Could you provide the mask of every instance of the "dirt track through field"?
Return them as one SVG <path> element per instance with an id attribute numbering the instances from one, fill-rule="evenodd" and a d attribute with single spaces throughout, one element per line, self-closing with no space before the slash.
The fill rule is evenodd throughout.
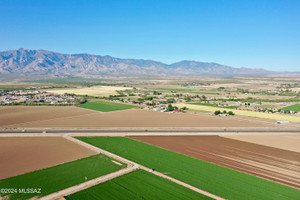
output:
<path id="1" fill-rule="evenodd" d="M 96 154 L 95 152 L 75 143 L 67 140 L 61 137 L 51 136 L 53 137 L 0 137 L 0 179 L 4 179 L 10 177 L 45 168 L 71 161 L 92 155 Z"/>
<path id="2" fill-rule="evenodd" d="M 36 107 L 32 106 L 32 107 L 19 106 L 15 107 L 0 108 L 0 127 L 7 128 L 88 128 L 123 127 L 274 127 L 274 125 L 267 124 L 258 120 L 249 121 L 226 117 L 219 117 L 207 115 L 197 115 L 185 113 L 165 113 L 153 111 L 134 109 L 104 113 L 75 107 Z"/>
<path id="3" fill-rule="evenodd" d="M 57 198 L 62 196 L 66 196 L 85 189 L 102 182 L 104 182 L 117 177 L 138 169 L 142 169 L 161 177 L 169 180 L 183 186 L 195 191 L 199 193 L 217 200 L 224 200 L 224 199 L 220 197 L 200 189 L 185 183 L 159 172 L 154 171 L 150 171 L 150 169 L 144 166 L 138 164 L 132 161 L 126 159 L 117 155 L 104 150 L 97 147 L 84 142 L 80 140 L 74 138 L 67 135 L 64 135 L 63 137 L 73 142 L 81 145 L 95 152 L 103 154 L 119 161 L 127 164 L 127 168 L 114 173 L 109 174 L 105 176 L 97 178 L 85 183 L 77 185 L 55 193 L 49 195 L 41 199 L 46 200 L 52 200 L 57 199 Z"/>
<path id="4" fill-rule="evenodd" d="M 193 157 L 220 165 L 257 176 L 295 187 L 300 189 L 300 153 L 278 149 L 274 148 L 240 141 L 224 138 L 217 136 L 149 136 L 150 137 L 136 136 L 130 138 L 167 149 Z"/>
<path id="5" fill-rule="evenodd" d="M 65 189 L 40 198 L 38 199 L 43 200 L 56 200 L 61 197 L 70 195 L 83 190 L 91 187 L 96 185 L 124 175 L 131 172 L 136 170 L 136 168 L 132 167 L 127 167 L 129 168 L 122 169 L 116 172 L 111 173 L 85 182 L 71 187 Z"/>

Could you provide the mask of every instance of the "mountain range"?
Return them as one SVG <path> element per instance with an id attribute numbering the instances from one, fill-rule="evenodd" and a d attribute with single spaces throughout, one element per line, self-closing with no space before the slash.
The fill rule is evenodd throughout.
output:
<path id="1" fill-rule="evenodd" d="M 165 64 L 161 62 L 151 60 L 135 59 L 122 59 L 109 56 L 103 56 L 87 54 L 65 54 L 43 50 L 34 50 L 19 48 L 21 49 L 4 51 L 0 52 L 0 74 L 18 74 L 55 75 L 72 75 L 76 76 L 93 75 L 190 75 L 259 75 L 273 73 L 273 72 L 262 69 L 242 68 L 237 68 L 215 63 L 191 61 L 186 60 L 170 64 Z"/>

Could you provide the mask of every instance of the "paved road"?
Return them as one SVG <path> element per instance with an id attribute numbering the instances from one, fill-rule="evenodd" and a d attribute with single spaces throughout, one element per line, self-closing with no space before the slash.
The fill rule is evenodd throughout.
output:
<path id="1" fill-rule="evenodd" d="M 246 132 L 244 133 L 251 132 L 281 132 L 300 133 L 300 128 L 290 129 L 269 128 L 267 129 L 254 129 L 250 128 L 246 129 L 231 128 L 221 129 L 214 129 L 210 128 L 210 129 L 160 129 L 22 129 L 6 129 L 0 130 L 0 133 L 55 133 L 59 134 L 68 133 L 138 133 L 142 132 L 149 133 L 172 133 L 170 132 L 179 133 L 187 133 L 208 132 Z"/>

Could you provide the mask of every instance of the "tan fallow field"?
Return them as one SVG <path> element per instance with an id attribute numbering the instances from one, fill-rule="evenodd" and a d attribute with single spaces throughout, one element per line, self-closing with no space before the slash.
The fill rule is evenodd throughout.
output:
<path id="1" fill-rule="evenodd" d="M 222 137 L 224 137 L 241 141 L 253 143 L 262 145 L 281 149 L 300 153 L 300 134 L 295 134 L 291 135 L 287 133 L 286 135 L 265 135 L 267 134 L 261 135 L 263 134 L 257 135 L 222 135 Z M 300 158 L 299 156 L 299 160 L 300 162 Z"/>
<path id="2" fill-rule="evenodd" d="M 254 144 L 217 136 L 133 136 L 128 138 L 130 138 L 153 145 L 203 160 L 237 170 L 274 181 L 288 185 L 293 187 L 300 188 L 300 153 Z"/>
<path id="3" fill-rule="evenodd" d="M 106 96 L 118 94 L 117 91 L 132 89 L 131 87 L 127 87 L 111 86 L 91 86 L 93 87 L 89 87 L 71 88 L 57 89 L 53 89 L 45 90 L 46 92 L 58 94 L 70 93 L 71 94 L 81 95 L 98 96 Z"/>
<path id="4" fill-rule="evenodd" d="M 68 140 L 61 137 L 51 136 L 53 137 L 0 137 L 0 180 L 10 177 L 22 174 L 40 169 L 60 164 L 93 155 L 97 153 L 85 147 Z"/>
<path id="5" fill-rule="evenodd" d="M 165 113 L 154 111 L 134 109 L 110 112 L 99 112 L 76 107 L 29 107 L 20 106 L 16 107 L 6 107 L 0 109 L 0 127 L 3 128 L 116 128 L 129 127 L 131 128 L 140 127 L 158 128 L 163 127 L 167 128 L 182 127 L 188 128 L 199 127 L 225 127 L 276 127 L 275 123 L 268 123 L 258 120 L 249 120 L 239 119 L 235 117 L 223 117 L 213 116 L 206 114 L 198 114 L 198 115 L 186 113 Z"/>
<path id="6" fill-rule="evenodd" d="M 226 110 L 227 112 L 230 111 L 234 112 L 236 115 L 240 115 L 258 118 L 272 119 L 275 120 L 285 120 L 293 122 L 300 122 L 300 117 L 298 116 L 287 115 L 281 114 L 275 114 L 258 112 L 250 111 L 239 110 L 224 108 L 215 107 L 209 106 L 198 105 L 181 103 L 175 105 L 181 108 L 184 107 L 186 107 L 193 110 L 201 110 L 206 111 L 213 112 L 217 110 L 222 110 L 220 111 Z"/>
<path id="7" fill-rule="evenodd" d="M 68 117 L 84 115 L 89 114 L 96 112 L 97 111 L 88 110 L 75 107 L 65 106 L 0 106 L 0 127 L 8 126 L 14 124 L 31 122 L 36 121 L 40 121 L 52 119 L 58 119 Z"/>

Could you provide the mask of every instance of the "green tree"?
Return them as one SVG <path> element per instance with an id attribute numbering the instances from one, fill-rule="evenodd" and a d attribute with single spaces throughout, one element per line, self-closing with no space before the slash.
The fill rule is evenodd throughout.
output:
<path id="1" fill-rule="evenodd" d="M 229 110 L 228 115 L 236 115 L 231 111 L 230 112 Z"/>
<path id="2" fill-rule="evenodd" d="M 174 109 L 174 108 L 170 103 L 167 108 L 167 111 L 173 111 Z"/>
<path id="3" fill-rule="evenodd" d="M 216 115 L 217 115 L 221 114 L 221 111 L 219 110 L 217 110 L 213 113 Z"/>

